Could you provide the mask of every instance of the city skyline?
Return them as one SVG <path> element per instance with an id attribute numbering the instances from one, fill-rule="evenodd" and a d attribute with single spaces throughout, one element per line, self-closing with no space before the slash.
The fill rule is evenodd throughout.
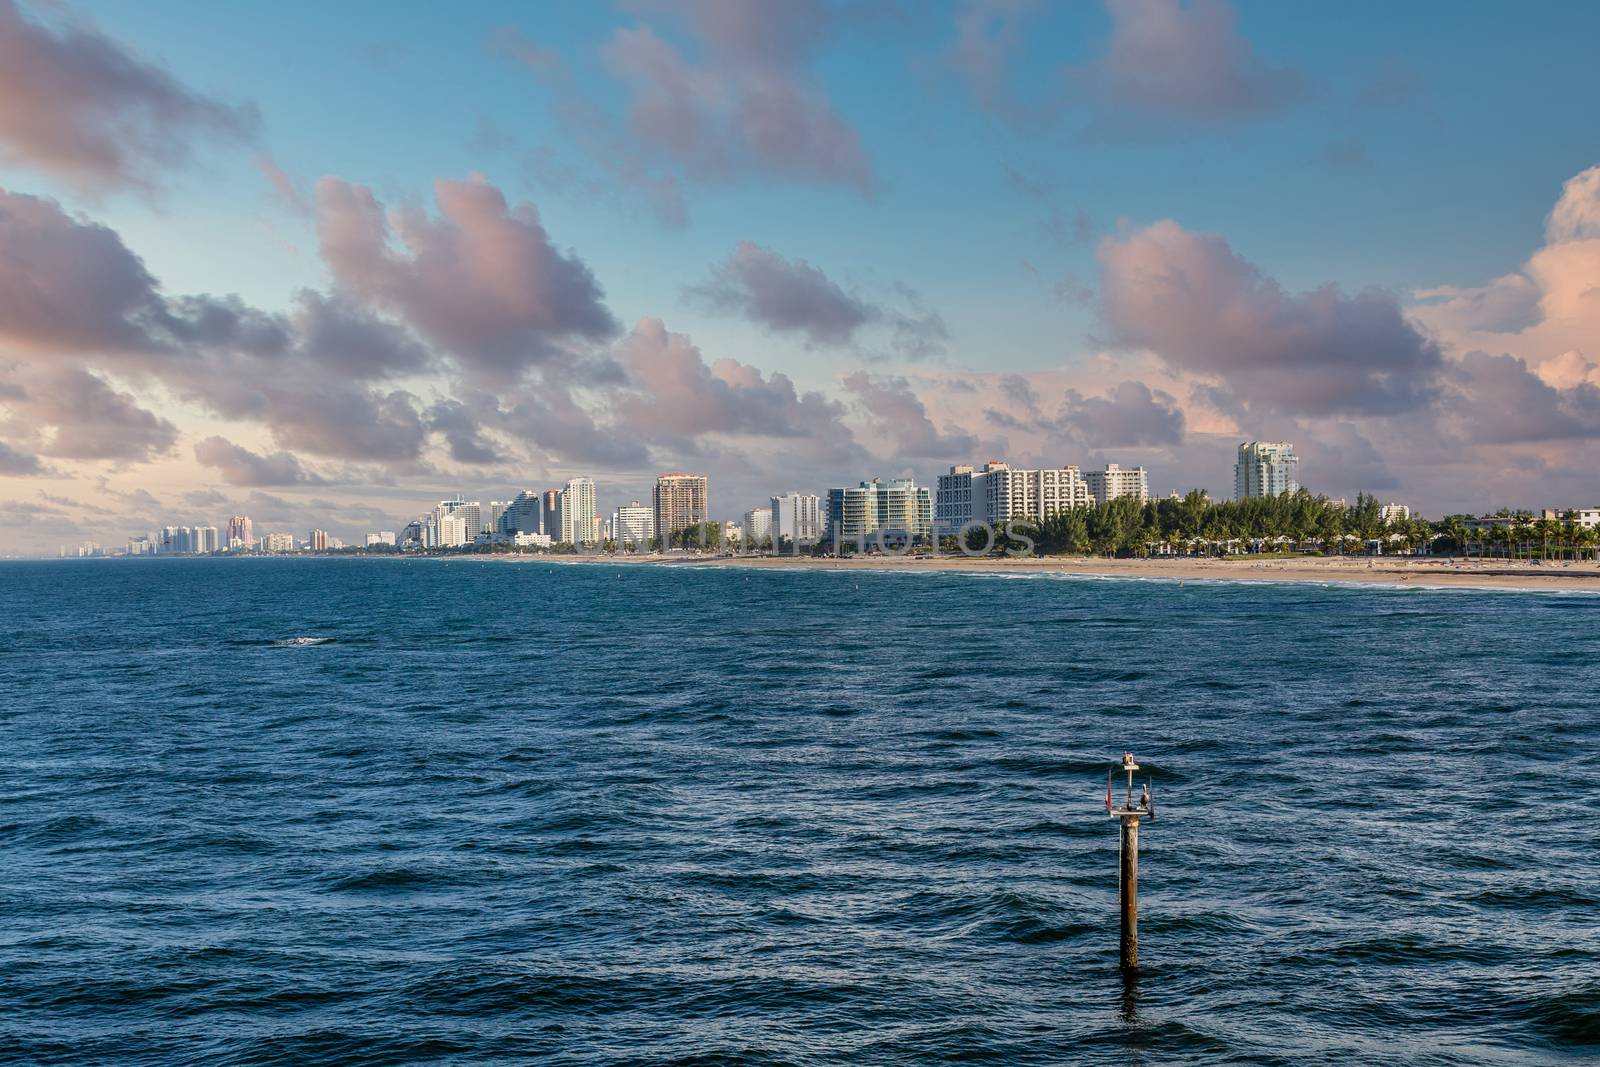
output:
<path id="1" fill-rule="evenodd" d="M 1116 463 L 1227 499 L 1239 441 L 1297 441 L 1303 482 L 1334 498 L 1366 491 L 1430 514 L 1596 504 L 1600 436 L 1600 165 L 1579 130 L 1598 10 L 1570 8 L 1559 41 L 1485 3 L 1455 6 L 1447 39 L 1427 13 L 1369 6 L 1306 13 L 1220 0 L 1062 5 L 1003 3 L 579 6 L 480 5 L 453 15 L 425 8 L 206 10 L 180 3 L 0 3 L 0 60 L 0 92 L 19 106 L 0 109 L 0 554 L 54 554 L 55 546 L 249 514 L 260 531 L 324 529 L 352 544 L 471 484 L 495 500 L 593 478 L 601 518 L 634 499 L 649 507 L 657 473 L 682 468 L 710 476 L 715 517 L 735 518 L 788 488 L 818 493 L 872 476 L 929 483 L 948 467 L 1000 456 L 1020 470 Z M 1488 102 L 1470 54 L 1492 43 L 1505 58 L 1504 91 Z M 427 57 L 430 78 L 396 76 Z M 269 55 L 296 56 L 294 78 Z"/>
<path id="2" fill-rule="evenodd" d="M 631 550 L 673 546 L 676 535 L 705 523 L 717 525 L 746 549 L 754 542 L 862 541 L 883 531 L 923 538 L 954 535 L 974 525 L 1001 531 L 1017 520 L 1040 524 L 1063 512 L 1092 508 L 1126 496 L 1143 505 L 1153 499 L 1147 470 L 1108 463 L 1101 470 L 1083 470 L 1076 462 L 1038 469 L 1020 468 L 994 458 L 980 465 L 956 464 L 929 485 L 918 485 L 914 477 L 873 478 L 808 494 L 794 488 L 767 498 L 768 503 L 723 518 L 711 510 L 708 477 L 674 470 L 657 475 L 650 505 L 635 499 L 606 510 L 593 478 L 571 478 L 564 489 L 523 489 L 509 500 L 469 500 L 459 491 L 392 531 L 368 530 L 349 541 L 316 527 L 303 541 L 282 530 L 254 537 L 252 517 L 234 514 L 222 527 L 170 526 L 128 538 L 126 551 L 110 550 L 95 540 L 57 546 L 58 556 L 175 554 L 363 548 L 429 550 L 501 545 L 524 549 L 612 545 Z M 1293 479 L 1298 460 L 1292 442 L 1246 441 L 1238 444 L 1233 500 L 1294 494 L 1305 488 Z M 1545 509 L 1545 515 L 1570 513 L 1581 526 L 1595 525 L 1600 508 Z M 1392 500 L 1381 504 L 1382 520 L 1413 518 L 1411 505 Z M 1189 495 L 1174 488 L 1164 496 L 1175 501 Z M 1343 509 L 1348 501 L 1313 493 Z"/>

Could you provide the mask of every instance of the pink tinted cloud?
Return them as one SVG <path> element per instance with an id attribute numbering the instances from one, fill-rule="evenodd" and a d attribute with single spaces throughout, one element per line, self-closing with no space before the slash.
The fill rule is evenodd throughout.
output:
<path id="1" fill-rule="evenodd" d="M 631 389 L 616 400 L 618 423 L 644 435 L 685 438 L 712 433 L 801 439 L 810 438 L 829 447 L 852 448 L 851 434 L 842 424 L 843 407 L 816 392 L 800 393 L 785 374 L 764 375 L 759 369 L 727 358 L 709 364 L 687 335 L 669 332 L 660 319 L 647 318 L 640 320 L 619 345 L 616 355 L 627 370 Z"/>
<path id="2" fill-rule="evenodd" d="M 328 176 L 317 183 L 318 229 L 322 255 L 340 288 L 378 309 L 395 314 L 449 353 L 467 370 L 503 380 L 515 377 L 528 367 L 552 359 L 575 344 L 609 338 L 617 329 L 595 276 L 581 259 L 554 247 L 532 203 L 508 204 L 501 191 L 480 177 L 434 183 L 439 215 L 431 218 L 420 206 L 404 206 L 387 215 L 369 189 Z"/>
<path id="3" fill-rule="evenodd" d="M 1375 291 L 1346 295 L 1332 285 L 1293 295 L 1234 252 L 1220 235 L 1189 232 L 1170 219 L 1101 243 L 1098 250 L 1102 273 L 1098 308 L 1115 344 L 1152 351 L 1174 370 L 1214 382 L 1251 409 L 1313 415 L 1391 415 L 1423 407 L 1434 397 L 1442 358 L 1437 346 L 1410 323 L 1391 296 Z"/>
<path id="4" fill-rule="evenodd" d="M 0 375 L 0 436 L 29 443 L 39 454 L 67 459 L 137 461 L 151 459 L 168 451 L 177 439 L 177 428 L 167 419 L 141 406 L 135 397 L 116 388 L 102 376 L 76 367 L 25 365 Z"/>
<path id="5" fill-rule="evenodd" d="M 306 469 L 295 455 L 286 451 L 258 454 L 221 436 L 213 435 L 196 442 L 193 450 L 195 458 L 202 465 L 216 469 L 228 485 L 247 487 L 300 485 L 321 482 L 321 478 Z"/>
<path id="6" fill-rule="evenodd" d="M 154 187 L 163 171 L 187 163 L 193 138 L 240 141 L 254 137 L 258 122 L 253 109 L 228 106 L 190 90 L 162 69 L 145 62 L 84 20 L 65 15 L 52 26 L 24 17 L 14 0 L 0 0 L 0 162 L 30 167 L 61 178 L 88 192 L 120 187 Z"/>
<path id="7" fill-rule="evenodd" d="M 111 228 L 69 214 L 54 200 L 0 190 L 0 337 L 14 347 L 45 351 L 63 349 L 114 351 L 148 348 L 156 343 L 152 336 L 166 310 L 155 280 Z"/>
<path id="8" fill-rule="evenodd" d="M 1223 0 L 1106 0 L 1113 24 L 1106 55 L 1086 66 L 1069 71 L 1069 79 L 1085 88 L 1106 110 L 1093 132 L 1112 137 L 1174 122 L 1214 122 L 1267 116 L 1281 111 L 1304 96 L 1307 80 L 1296 69 L 1271 65 L 1237 29 L 1235 11 Z"/>

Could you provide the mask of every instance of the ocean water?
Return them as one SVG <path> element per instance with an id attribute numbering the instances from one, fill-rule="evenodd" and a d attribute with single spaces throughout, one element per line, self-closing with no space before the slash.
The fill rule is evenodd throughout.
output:
<path id="1" fill-rule="evenodd" d="M 114 560 L 0 566 L 0 1064 L 1033 1064 L 1550 1064 L 1600 1061 L 1600 597 L 1216 583 L 397 560 Z M 1142 828 L 1140 975 L 1126 981 L 1117 970 L 1117 830 L 1102 810 L 1105 768 L 1127 748 L 1152 772 L 1160 814 Z"/>

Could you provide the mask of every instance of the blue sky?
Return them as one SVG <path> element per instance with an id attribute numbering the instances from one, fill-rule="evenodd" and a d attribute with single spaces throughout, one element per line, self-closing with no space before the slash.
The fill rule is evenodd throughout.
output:
<path id="1" fill-rule="evenodd" d="M 1194 445 L 1214 464 L 1220 438 L 1281 429 L 1392 450 L 1391 410 L 1253 407 L 1195 407 L 1195 385 L 1216 385 L 1219 364 L 1126 345 L 1129 328 L 1107 320 L 1102 249 L 1169 218 L 1190 234 L 1212 234 L 1290 296 L 1335 284 L 1345 294 L 1380 288 L 1455 360 L 1454 324 L 1415 312 L 1415 291 L 1480 287 L 1517 270 L 1546 242 L 1545 221 L 1567 183 L 1600 157 L 1592 74 L 1600 8 L 1575 2 L 1514 10 L 1494 3 L 1293 5 L 1251 2 L 822 4 L 816 41 L 792 26 L 763 27 L 728 64 L 714 62 L 715 27 L 742 24 L 737 4 L 316 4 L 78 3 L 61 10 L 22 5 L 24 21 L 60 34 L 81 25 L 200 98 L 255 109 L 260 123 L 243 138 L 180 130 L 192 151 L 143 188 L 83 180 L 16 143 L 2 156 L 0 188 L 50 199 L 115 231 L 167 294 L 233 294 L 262 312 L 287 312 L 298 290 L 348 290 L 320 246 L 313 183 L 325 175 L 369 190 L 387 210 L 409 203 L 437 215 L 433 182 L 480 175 L 510 201 L 534 203 L 550 241 L 590 269 L 621 332 L 648 316 L 691 338 L 707 364 L 730 358 L 835 399 L 862 447 L 859 476 L 902 467 L 927 477 L 953 456 L 909 452 L 840 381 L 857 372 L 909 382 L 942 439 L 1076 463 L 1119 446 L 1045 417 L 1030 436 L 965 409 L 952 380 L 1020 374 L 1049 401 L 1063 387 L 1094 397 L 1126 377 L 1149 383 L 1185 412 L 1188 437 L 1158 443 L 1130 433 L 1122 452 L 1149 463 L 1157 486 L 1186 479 L 1225 493 L 1227 476 L 1184 465 Z M 822 105 L 858 142 L 871 182 L 801 175 L 747 160 L 709 178 L 629 125 L 630 82 L 606 56 L 613 41 L 644 27 L 695 70 L 701 92 L 723 93 L 719 78 L 785 78 Z M 867 326 L 838 345 L 692 295 L 743 241 L 821 272 L 837 290 L 873 307 L 936 315 L 945 329 L 939 352 L 909 357 Z M 848 464 L 803 469 L 749 459 L 776 444 L 716 429 L 652 441 L 638 469 L 599 470 L 603 501 L 636 493 L 654 467 L 731 458 L 729 513 L 757 502 L 768 479 L 839 478 Z M 508 487 L 581 469 L 589 460 L 507 437 L 482 469 L 399 463 L 386 476 L 396 489 L 424 496 L 442 483 Z M 183 478 L 216 477 L 189 462 L 95 472 L 53 446 L 49 427 L 13 439 L 47 459 L 50 495 L 68 499 L 102 477 L 173 500 Z M 238 419 L 189 400 L 157 371 L 146 379 L 90 361 L 84 365 L 175 425 L 170 456 L 192 453 L 191 437 Z M 1139 65 L 1115 71 L 1117 46 L 1140 11 L 1178 30 L 1149 68 L 1193 70 L 1141 104 L 1117 78 L 1142 78 Z M 685 219 L 663 220 L 649 197 L 598 156 L 563 106 L 604 117 L 617 153 L 680 186 Z M 952 59 L 964 24 L 982 14 L 1016 19 L 1014 36 L 997 35 L 984 85 Z M 1391 468 L 1371 478 L 1438 508 L 1468 505 L 1466 486 L 1437 490 Z M 281 426 L 245 421 L 223 436 L 260 455 L 297 451 Z M 563 89 L 508 53 L 512 30 L 571 72 Z M 1347 457 L 1325 467 L 1327 491 L 1353 492 L 1374 467 Z M 357 456 L 299 455 L 322 487 L 341 484 Z M 1232 77 L 1251 97 L 1191 108 L 1181 97 Z M 262 177 L 263 156 L 282 169 L 312 208 L 296 211 Z M 328 492 L 305 484 L 250 487 L 219 483 L 214 494 L 261 488 L 290 503 Z M 0 484 L 15 501 L 41 491 L 37 468 Z M 1547 442 L 1521 441 L 1533 470 L 1551 470 Z M 1506 345 L 1534 371 L 1560 354 Z M 435 379 L 439 396 L 460 392 L 448 368 Z M 1541 380 L 1559 390 L 1583 384 L 1551 370 Z M 370 308 L 416 330 L 404 307 Z M 596 426 L 617 428 L 610 408 L 595 400 Z"/>

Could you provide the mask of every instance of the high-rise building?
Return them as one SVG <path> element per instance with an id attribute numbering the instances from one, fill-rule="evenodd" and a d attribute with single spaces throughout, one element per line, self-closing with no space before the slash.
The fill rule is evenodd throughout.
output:
<path id="1" fill-rule="evenodd" d="M 1299 487 L 1296 477 L 1297 458 L 1291 442 L 1266 442 L 1252 441 L 1239 444 L 1235 471 L 1235 499 L 1261 498 L 1295 493 Z"/>
<path id="2" fill-rule="evenodd" d="M 264 540 L 265 547 L 268 552 L 277 553 L 292 552 L 295 547 L 293 535 L 286 532 L 276 532 L 267 534 Z"/>
<path id="3" fill-rule="evenodd" d="M 193 531 L 194 541 L 193 551 L 197 553 L 209 553 L 218 551 L 220 547 L 220 532 L 216 526 L 196 526 Z"/>
<path id="4" fill-rule="evenodd" d="M 509 508 L 512 502 L 504 501 L 491 501 L 484 510 L 482 517 L 482 523 L 479 536 L 498 537 L 502 532 L 502 521 L 505 513 Z"/>
<path id="5" fill-rule="evenodd" d="M 654 513 L 652 508 L 642 505 L 638 500 L 634 500 L 628 506 L 615 509 L 612 518 L 612 537 L 618 544 L 644 547 L 649 545 L 654 537 Z"/>
<path id="6" fill-rule="evenodd" d="M 396 534 L 392 531 L 377 531 L 366 533 L 364 542 L 366 547 L 385 546 L 396 546 Z"/>
<path id="7" fill-rule="evenodd" d="M 1143 466 L 1130 469 L 1121 468 L 1118 464 L 1108 463 L 1103 471 L 1085 471 L 1083 477 L 1096 503 L 1102 504 L 1121 497 L 1135 497 L 1141 504 L 1149 499 L 1148 478 Z"/>
<path id="8" fill-rule="evenodd" d="M 653 494 L 656 534 L 669 544 L 672 537 L 681 531 L 708 520 L 708 481 L 706 476 L 675 472 L 658 475 Z"/>
<path id="9" fill-rule="evenodd" d="M 437 525 L 447 516 L 454 516 L 462 520 L 462 526 L 465 531 L 465 544 L 474 541 L 483 529 L 481 504 L 476 501 L 468 502 L 458 496 L 454 499 L 442 501 L 434 508 L 432 515 Z"/>
<path id="10" fill-rule="evenodd" d="M 327 551 L 331 546 L 331 536 L 327 531 L 319 529 L 313 529 L 308 533 L 307 548 L 311 551 Z"/>
<path id="11" fill-rule="evenodd" d="M 575 545 L 596 543 L 600 540 L 598 526 L 595 520 L 595 482 L 587 477 L 579 477 L 570 480 L 560 494 L 560 508 L 561 526 L 558 541 Z"/>
<path id="12" fill-rule="evenodd" d="M 823 526 L 821 519 L 821 506 L 818 496 L 792 491 L 772 498 L 770 502 L 771 527 L 769 532 L 776 548 L 786 539 L 795 545 L 815 542 L 821 537 Z"/>
<path id="13" fill-rule="evenodd" d="M 235 515 L 229 519 L 227 526 L 227 537 L 228 543 L 231 547 L 235 540 L 239 541 L 244 549 L 248 550 L 254 547 L 255 541 L 252 530 L 252 520 L 249 516 Z"/>
<path id="14" fill-rule="evenodd" d="M 932 495 L 927 488 L 917 486 L 912 479 L 873 479 L 858 486 L 829 489 L 828 534 L 829 540 L 859 540 L 876 536 L 880 532 L 912 538 L 929 535 L 932 527 Z"/>
<path id="15" fill-rule="evenodd" d="M 437 539 L 435 543 L 437 547 L 459 547 L 470 543 L 466 516 L 458 513 L 445 514 L 437 520 Z"/>
<path id="16" fill-rule="evenodd" d="M 770 508 L 757 508 L 745 512 L 742 525 L 747 545 L 751 547 L 758 547 L 770 538 L 773 512 Z"/>
<path id="17" fill-rule="evenodd" d="M 529 534 L 545 532 L 543 517 L 543 505 L 541 495 L 534 491 L 523 491 L 511 502 L 507 505 L 499 520 L 498 532 L 509 540 L 519 533 Z"/>
<path id="18" fill-rule="evenodd" d="M 1388 524 L 1393 522 L 1410 520 L 1411 510 L 1408 505 L 1392 502 L 1380 506 L 1380 518 L 1383 523 Z"/>
<path id="19" fill-rule="evenodd" d="M 542 517 L 543 531 L 551 537 L 553 542 L 558 539 L 561 532 L 562 517 L 561 512 L 561 491 L 552 489 L 543 492 L 543 510 Z"/>
<path id="20" fill-rule="evenodd" d="M 953 534 L 970 523 L 997 525 L 1016 519 L 1029 519 L 1040 522 L 1058 513 L 1093 503 L 1089 487 L 1076 465 L 1038 469 L 1016 469 L 1001 461 L 988 461 L 980 471 L 964 465 L 951 467 L 948 474 L 938 476 L 935 515 L 936 525 L 941 534 Z"/>

